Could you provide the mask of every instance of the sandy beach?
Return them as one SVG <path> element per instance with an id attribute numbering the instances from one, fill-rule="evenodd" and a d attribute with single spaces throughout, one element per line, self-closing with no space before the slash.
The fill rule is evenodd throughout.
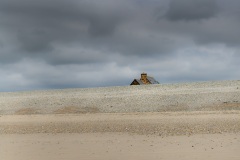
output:
<path id="1" fill-rule="evenodd" d="M 121 133 L 86 133 L 84 134 L 26 134 L 28 135 L 13 134 L 1 135 L 0 139 L 1 141 L 0 148 L 1 146 L 0 155 L 0 159 L 11 160 L 17 159 L 20 160 L 51 160 L 56 159 L 60 160 L 63 159 L 80 160 L 78 159 L 95 160 L 125 159 L 142 160 L 151 159 L 155 160 L 160 159 L 175 160 L 173 159 L 190 160 L 194 159 L 199 160 L 203 159 L 224 160 L 239 160 L 240 134 L 222 134 L 194 135 L 189 137 L 185 136 L 174 136 L 162 138 L 158 136 L 132 135 Z"/>
<path id="2" fill-rule="evenodd" d="M 239 150 L 240 146 L 240 111 L 232 111 L 230 112 L 194 112 L 188 113 L 184 112 L 166 113 L 112 113 L 108 114 L 100 113 L 95 114 L 55 115 L 5 115 L 0 117 L 0 159 L 13 160 L 13 159 L 26 160 L 34 159 L 38 160 L 63 159 L 70 159 L 74 160 L 81 159 L 139 159 L 178 159 L 182 160 L 199 159 L 238 160 L 240 156 Z"/>
<path id="3" fill-rule="evenodd" d="M 75 160 L 80 159 L 87 159 L 91 160 L 100 159 L 134 159 L 138 160 L 153 159 L 159 159 L 170 160 L 174 159 L 185 160 L 191 159 L 235 160 L 239 160 L 240 156 L 239 150 L 240 146 L 240 81 L 223 81 L 219 82 L 209 82 L 163 85 L 139 86 L 116 87 L 87 89 L 76 89 L 22 92 L 0 93 L 0 159 L 9 160 L 29 160 L 34 159 L 38 160 L 67 159 Z"/>

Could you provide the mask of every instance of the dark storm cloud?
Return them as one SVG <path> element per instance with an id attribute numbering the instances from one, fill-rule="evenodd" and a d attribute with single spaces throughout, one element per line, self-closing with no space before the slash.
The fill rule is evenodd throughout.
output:
<path id="1" fill-rule="evenodd" d="M 62 0 L 44 0 L 40 1 L 34 0 L 6 0 L 0 2 L 0 13 L 4 16 L 0 21 L 3 23 L 2 28 L 15 41 L 9 43 L 13 43 L 19 48 L 18 50 L 22 57 L 41 58 L 52 64 L 60 64 L 90 62 L 100 61 L 104 60 L 101 56 L 93 57 L 98 50 L 104 53 L 114 54 L 133 55 L 143 55 L 165 54 L 172 51 L 174 40 L 167 37 L 160 36 L 159 33 L 152 33 L 144 23 L 148 23 L 148 19 L 152 12 L 152 8 L 156 3 L 147 5 L 142 2 L 140 6 L 137 1 L 123 1 L 119 2 L 114 0 L 93 1 L 81 0 L 72 0 L 68 1 Z M 70 53 L 65 50 L 61 50 L 55 46 L 68 46 L 68 44 L 75 44 L 75 48 L 68 48 Z M 75 50 L 73 55 L 71 50 Z M 78 43 L 80 47 L 76 47 Z M 150 24 L 156 22 L 150 22 Z"/>
<path id="2" fill-rule="evenodd" d="M 172 82 L 206 80 L 235 79 L 239 79 L 240 75 L 238 70 L 239 66 L 240 20 L 239 11 L 240 1 L 232 0 L 148 0 L 61 0 L 0 0 L 0 78 L 0 90 L 16 90 L 50 88 L 81 87 L 119 85 L 129 84 L 132 79 L 138 77 L 141 72 L 147 72 L 161 82 Z"/>
<path id="3" fill-rule="evenodd" d="M 54 49 L 53 44 L 70 43 L 78 43 L 86 45 L 92 45 L 89 43 L 95 43 L 94 38 L 98 37 L 111 36 L 125 11 L 119 11 L 116 5 L 125 5 L 118 3 L 112 3 L 114 2 L 105 0 L 100 2 L 96 1 L 81 1 L 71 0 L 67 1 L 61 0 L 44 0 L 40 1 L 34 0 L 22 0 L 20 1 L 12 0 L 0 1 L 1 24 L 2 22 L 1 29 L 8 33 L 8 36 L 12 36 L 15 41 L 19 46 L 20 52 L 34 54 L 51 53 Z"/>
<path id="4" fill-rule="evenodd" d="M 184 37 L 192 41 L 197 44 L 202 45 L 221 44 L 228 45 L 229 47 L 233 46 L 237 47 L 240 42 L 240 32 L 236 29 L 240 27 L 239 14 L 238 8 L 240 7 L 240 1 L 230 0 L 231 1 L 215 0 L 180 0 L 174 1 L 170 1 L 168 10 L 166 12 L 159 21 L 159 26 L 161 30 L 169 33 L 173 33 L 177 37 Z"/>
<path id="5" fill-rule="evenodd" d="M 196 20 L 212 18 L 214 16 L 215 16 L 218 11 L 218 7 L 216 1 L 214 0 L 171 0 L 170 2 L 169 9 L 166 14 L 166 17 L 171 20 Z"/>

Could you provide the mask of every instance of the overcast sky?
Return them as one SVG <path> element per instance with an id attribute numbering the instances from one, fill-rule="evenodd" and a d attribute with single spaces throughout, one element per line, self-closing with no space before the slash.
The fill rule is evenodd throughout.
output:
<path id="1" fill-rule="evenodd" d="M 240 0 L 234 0 L 0 0 L 0 91 L 11 91 L 45 89 L 56 89 L 78 87 L 93 87 L 129 85 L 134 78 L 139 78 L 141 72 L 146 72 L 162 83 L 172 83 L 217 80 L 240 80 Z"/>

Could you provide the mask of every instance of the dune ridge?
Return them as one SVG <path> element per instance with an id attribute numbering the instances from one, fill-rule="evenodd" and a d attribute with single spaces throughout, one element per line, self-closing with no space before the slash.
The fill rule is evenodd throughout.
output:
<path id="1" fill-rule="evenodd" d="M 73 89 L 51 90 L 16 92 L 0 92 L 0 114 L 4 115 L 7 114 L 49 114 L 62 113 L 60 114 L 69 113 L 89 113 L 93 112 L 104 113 L 117 113 L 140 112 L 157 112 L 180 111 L 205 111 L 228 110 L 240 110 L 240 80 L 234 81 L 219 81 L 201 82 L 189 83 L 167 84 L 136 86 L 109 87 L 99 88 L 85 88 Z"/>

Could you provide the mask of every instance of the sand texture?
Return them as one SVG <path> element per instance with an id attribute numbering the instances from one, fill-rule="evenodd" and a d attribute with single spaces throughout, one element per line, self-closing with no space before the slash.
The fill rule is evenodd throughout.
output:
<path id="1" fill-rule="evenodd" d="M 11 93 L 0 93 L 0 114 L 53 114 L 58 113 L 62 114 L 67 113 L 94 113 L 98 112 L 103 113 L 117 113 L 140 112 L 157 112 L 180 111 L 204 111 L 227 110 L 240 110 L 240 81 L 215 81 L 213 82 L 183 83 L 179 84 L 134 86 L 116 87 L 81 89 L 50 90 L 42 91 L 17 92 Z"/>
<path id="2" fill-rule="evenodd" d="M 120 159 L 143 160 L 157 160 L 161 159 L 168 160 L 190 160 L 194 159 L 199 160 L 205 159 L 218 160 L 240 160 L 240 81 L 217 81 L 210 82 L 158 85 L 117 87 L 82 89 L 75 89 L 0 93 L 0 160 L 41 160 L 66 159 L 77 160 L 81 159 L 92 160 L 105 160 Z"/>
<path id="3" fill-rule="evenodd" d="M 163 137 L 177 135 L 184 135 L 188 136 L 196 134 L 236 133 L 240 132 L 240 111 L 223 112 L 209 112 L 206 111 L 202 112 L 192 112 L 184 113 L 186 112 L 148 113 L 113 113 L 81 114 L 77 115 L 77 114 L 58 115 L 54 114 L 50 115 L 5 115 L 0 117 L 0 134 L 21 134 L 44 133 L 92 133 L 117 132 L 130 133 L 144 135 L 155 135 Z"/>
<path id="4" fill-rule="evenodd" d="M 177 160 L 239 160 L 240 155 L 239 151 L 240 143 L 240 134 L 220 134 L 196 135 L 188 137 L 184 136 L 173 136 L 164 138 L 157 136 L 135 135 L 131 135 L 119 133 L 90 133 L 86 134 L 28 134 L 16 134 L 0 135 L 0 160 L 69 160 L 78 160 L 82 159 L 87 160 L 123 160 L 121 159 L 130 160 Z"/>

